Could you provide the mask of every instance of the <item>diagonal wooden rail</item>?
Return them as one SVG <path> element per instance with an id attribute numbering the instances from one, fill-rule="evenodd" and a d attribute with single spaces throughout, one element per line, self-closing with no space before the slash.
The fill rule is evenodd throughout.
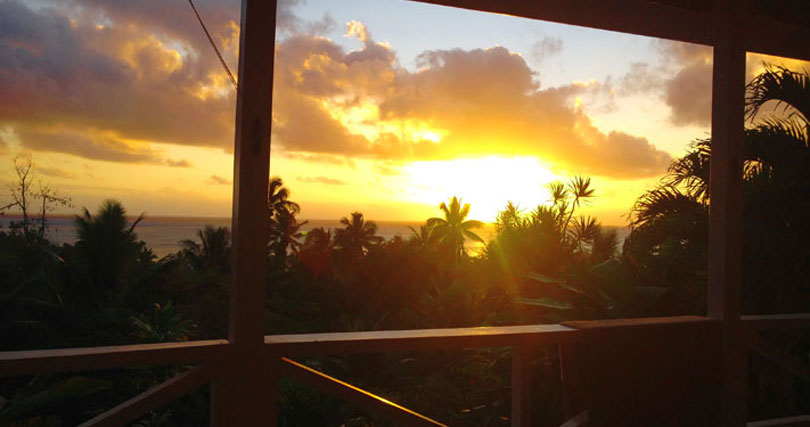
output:
<path id="1" fill-rule="evenodd" d="M 360 408 L 387 418 L 392 421 L 411 426 L 446 426 L 441 423 L 409 409 L 362 389 L 332 377 L 293 360 L 283 357 L 281 367 L 282 375 L 291 377 L 317 389 L 354 404 Z"/>
<path id="2" fill-rule="evenodd" d="M 148 412 L 159 408 L 182 396 L 193 389 L 208 382 L 210 378 L 205 367 L 199 366 L 187 370 L 110 409 L 83 423 L 78 427 L 112 427 L 125 425 L 138 419 Z"/>

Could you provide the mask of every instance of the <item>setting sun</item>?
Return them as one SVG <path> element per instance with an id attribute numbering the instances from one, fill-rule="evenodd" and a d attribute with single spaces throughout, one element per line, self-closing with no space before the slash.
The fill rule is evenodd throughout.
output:
<path id="1" fill-rule="evenodd" d="M 548 167 L 535 157 L 507 157 L 491 156 L 480 158 L 413 162 L 403 168 L 410 184 L 408 192 L 413 201 L 437 205 L 453 196 L 458 196 L 466 203 L 471 203 L 470 218 L 491 223 L 499 211 L 503 209 L 510 200 L 523 209 L 531 209 L 550 200 L 547 184 L 560 178 L 551 172 Z"/>

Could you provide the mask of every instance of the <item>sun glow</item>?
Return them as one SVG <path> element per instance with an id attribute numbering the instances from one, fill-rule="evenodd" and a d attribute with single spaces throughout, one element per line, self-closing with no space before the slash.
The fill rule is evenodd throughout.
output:
<path id="1" fill-rule="evenodd" d="M 494 221 L 497 214 L 510 201 L 527 211 L 533 209 L 539 204 L 549 203 L 550 196 L 546 184 L 561 178 L 552 173 L 547 165 L 535 157 L 507 157 L 492 156 L 483 158 L 459 159 L 444 161 L 433 161 L 413 162 L 403 168 L 409 181 L 408 196 L 413 201 L 437 205 L 453 196 L 461 197 L 463 202 L 471 205 L 469 218 L 488 222 Z"/>

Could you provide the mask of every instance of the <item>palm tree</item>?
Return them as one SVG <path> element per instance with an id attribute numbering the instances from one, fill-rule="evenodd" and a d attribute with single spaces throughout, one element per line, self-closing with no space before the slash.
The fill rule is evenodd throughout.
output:
<path id="1" fill-rule="evenodd" d="M 85 207 L 82 216 L 76 216 L 74 220 L 77 231 L 77 242 L 75 246 L 78 258 L 88 279 L 89 291 L 88 295 L 91 301 L 99 299 L 100 293 L 112 291 L 120 286 L 129 267 L 138 261 L 144 246 L 138 242 L 134 229 L 144 217 L 142 213 L 133 223 L 128 223 L 125 209 L 116 199 L 105 200 L 94 217 Z"/>
<path id="2" fill-rule="evenodd" d="M 358 212 L 353 212 L 350 219 L 344 216 L 339 222 L 346 227 L 335 230 L 334 241 L 336 247 L 341 251 L 350 255 L 350 258 L 355 259 L 362 257 L 371 247 L 382 242 L 383 238 L 376 236 L 377 228 L 376 223 L 369 221 L 365 221 L 362 213 Z"/>
<path id="3" fill-rule="evenodd" d="M 801 278 L 810 273 L 810 253 L 805 242 L 810 238 L 810 223 L 806 219 L 806 212 L 810 211 L 810 85 L 810 72 L 796 73 L 785 68 L 766 65 L 765 71 L 747 84 L 746 115 L 751 125 L 745 130 L 743 168 L 744 244 L 744 310 L 752 312 L 773 310 L 773 305 L 799 300 L 788 296 L 807 292 Z M 690 285 L 699 289 L 692 294 L 702 294 L 705 285 L 708 227 L 709 182 L 710 140 L 696 141 L 690 152 L 670 165 L 667 175 L 656 188 L 640 196 L 631 213 L 631 234 L 625 242 L 623 258 L 626 264 L 635 269 L 635 276 L 649 281 L 680 286 Z M 690 310 L 701 311 L 701 306 Z"/>
<path id="4" fill-rule="evenodd" d="M 300 262 L 311 270 L 317 276 L 325 275 L 329 270 L 331 266 L 332 251 L 333 249 L 331 230 L 326 230 L 322 227 L 317 227 L 306 233 L 304 242 L 300 250 L 297 255 Z"/>
<path id="5" fill-rule="evenodd" d="M 197 236 L 200 242 L 189 239 L 182 240 L 180 243 L 182 249 L 181 252 L 187 259 L 189 259 L 194 267 L 200 269 L 214 267 L 227 272 L 230 262 L 230 230 L 226 227 L 215 227 L 207 224 L 204 228 L 197 231 Z"/>
<path id="6" fill-rule="evenodd" d="M 470 239 L 484 244 L 483 239 L 471 230 L 475 228 L 479 228 L 483 227 L 483 223 L 476 220 L 465 220 L 469 213 L 470 205 L 468 204 L 461 205 L 460 199 L 454 196 L 450 201 L 448 206 L 444 201 L 439 205 L 439 209 L 443 212 L 444 218 L 435 217 L 428 219 L 427 224 L 437 235 L 440 243 L 457 256 L 465 255 L 466 253 L 464 246 L 465 240 Z"/>
<path id="7" fill-rule="evenodd" d="M 297 253 L 301 246 L 300 239 L 304 236 L 300 230 L 301 226 L 305 225 L 308 221 L 299 222 L 295 217 L 295 212 L 282 208 L 275 213 L 271 220 L 269 245 L 268 247 L 277 260 L 283 263 L 286 259 L 288 252 Z"/>
<path id="8" fill-rule="evenodd" d="M 155 343 L 181 341 L 187 341 L 192 334 L 195 327 L 193 322 L 177 311 L 171 300 L 163 305 L 155 303 L 149 312 L 137 317 L 133 315 L 130 319 L 132 325 L 136 331 L 137 336 L 146 342 Z"/>
<path id="9" fill-rule="evenodd" d="M 268 215 L 271 219 L 277 212 L 286 211 L 297 215 L 300 211 L 300 206 L 296 203 L 289 200 L 290 191 L 283 184 L 281 177 L 272 177 L 268 186 Z"/>
<path id="10" fill-rule="evenodd" d="M 300 206 L 296 203 L 289 200 L 290 190 L 283 186 L 282 178 L 274 177 L 269 181 L 268 192 L 268 217 L 269 225 L 268 248 L 276 261 L 275 265 L 282 266 L 286 264 L 288 251 L 297 252 L 300 247 L 300 238 L 304 236 L 299 230 L 307 221 L 299 222 L 295 217 L 300 211 Z"/>
<path id="11" fill-rule="evenodd" d="M 508 201 L 507 206 L 497 214 L 496 220 L 496 224 L 498 232 L 508 229 L 517 229 L 524 225 L 524 218 L 522 217 L 522 213 L 518 206 L 511 201 Z"/>
<path id="12" fill-rule="evenodd" d="M 408 240 L 409 243 L 417 247 L 425 249 L 433 247 L 436 242 L 437 235 L 433 232 L 433 228 L 425 223 L 424 225 L 420 225 L 418 230 L 411 226 L 408 227 L 412 233 Z"/>

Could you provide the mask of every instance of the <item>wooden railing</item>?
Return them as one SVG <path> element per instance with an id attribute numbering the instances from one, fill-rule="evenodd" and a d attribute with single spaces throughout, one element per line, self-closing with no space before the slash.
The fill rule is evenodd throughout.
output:
<path id="1" fill-rule="evenodd" d="M 530 325 L 521 326 L 335 333 L 266 336 L 261 350 L 269 366 L 276 370 L 275 377 L 286 375 L 356 404 L 366 410 L 408 425 L 442 425 L 439 422 L 312 369 L 290 358 L 313 355 L 405 351 L 430 351 L 439 349 L 513 346 L 512 405 L 513 425 L 529 425 L 530 381 L 526 374 L 531 355 L 530 349 L 541 344 L 566 344 L 582 338 L 585 328 L 562 325 Z M 8 352 L 0 353 L 0 376 L 11 376 L 72 371 L 105 369 L 165 363 L 192 364 L 198 365 L 86 422 L 85 426 L 122 425 L 164 405 L 188 391 L 213 380 L 226 371 L 219 369 L 234 360 L 233 346 L 224 340 L 195 342 Z M 591 327 L 634 328 L 657 325 L 682 325 L 709 320 L 689 317 L 624 321 L 590 322 Z M 268 393 L 274 393 L 275 387 L 268 385 Z M 267 401 L 277 401 L 271 395 Z"/>
<path id="2" fill-rule="evenodd" d="M 265 359 L 275 382 L 282 376 L 287 376 L 354 404 L 364 410 L 406 425 L 444 425 L 440 422 L 313 369 L 293 359 L 314 355 L 436 350 L 509 346 L 513 348 L 512 377 L 512 426 L 530 426 L 531 378 L 527 373 L 533 349 L 540 345 L 559 345 L 566 402 L 567 426 L 584 425 L 588 417 L 588 405 L 599 406 L 578 378 L 577 370 L 584 367 L 572 362 L 571 351 L 578 349 L 593 352 L 599 339 L 616 337 L 621 341 L 634 336 L 629 342 L 639 342 L 639 348 L 653 351 L 656 344 L 648 337 L 660 337 L 676 347 L 691 345 L 698 335 L 711 339 L 719 322 L 705 317 L 687 316 L 658 318 L 571 322 L 565 324 L 443 329 L 278 335 L 266 336 L 259 356 Z M 87 370 L 94 370 L 171 363 L 196 366 L 85 422 L 83 426 L 104 426 L 123 425 L 167 404 L 192 389 L 215 380 L 229 371 L 222 368 L 235 360 L 234 346 L 224 339 L 194 342 L 6 352 L 0 352 L 0 377 Z M 764 329 L 803 329 L 810 325 L 810 314 L 743 316 L 744 334 L 752 349 L 783 366 L 801 378 L 808 379 L 807 361 L 794 360 L 758 337 L 757 331 Z M 277 402 L 275 384 L 267 384 L 267 402 Z M 675 355 L 674 364 L 690 355 Z M 781 425 L 764 423 L 771 421 L 759 421 L 749 425 Z M 639 350 L 628 349 L 626 357 L 630 357 Z M 791 423 L 805 418 L 787 418 Z M 706 355 L 712 353 L 712 348 L 705 348 Z M 714 359 L 710 357 L 704 360 L 711 364 Z M 221 403 L 211 400 L 214 407 Z"/>

